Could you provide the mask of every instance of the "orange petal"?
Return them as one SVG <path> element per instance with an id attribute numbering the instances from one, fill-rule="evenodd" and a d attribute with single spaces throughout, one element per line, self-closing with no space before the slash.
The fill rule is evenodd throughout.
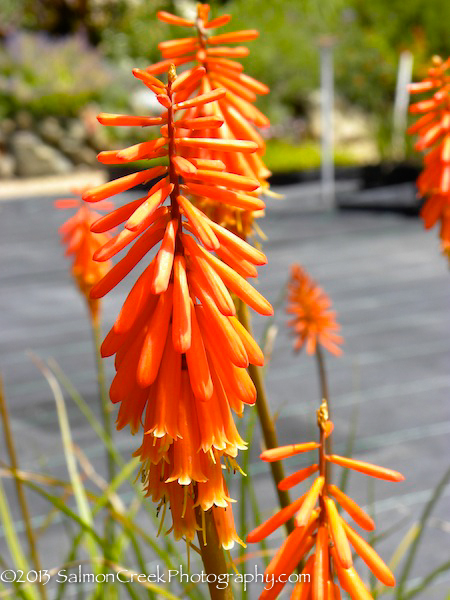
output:
<path id="1" fill-rule="evenodd" d="M 288 445 L 266 450 L 260 454 L 260 459 L 268 462 L 272 462 L 280 460 L 302 453 L 311 451 L 320 447 L 320 444 L 313 442 L 307 442 L 309 443 L 296 444 Z"/>
<path id="2" fill-rule="evenodd" d="M 188 178 L 193 179 L 198 179 L 204 184 L 224 186 L 228 188 L 232 188 L 249 192 L 257 190 L 260 186 L 259 181 L 246 177 L 232 173 L 203 170 L 198 170 L 196 174 Z"/>
<path id="3" fill-rule="evenodd" d="M 190 348 L 186 351 L 186 356 L 188 367 L 188 371 L 193 393 L 195 397 L 207 402 L 211 397 L 213 392 L 213 387 L 209 367 L 203 342 L 200 330 L 198 325 L 193 304 L 191 300 L 191 323 L 192 331 Z"/>
<path id="4" fill-rule="evenodd" d="M 172 310 L 172 286 L 169 286 L 167 292 L 161 294 L 157 306 L 149 323 L 140 355 L 137 372 L 137 378 L 138 384 L 142 387 L 146 387 L 150 385 L 155 381 L 159 368 L 166 340 L 170 317 Z"/>
<path id="5" fill-rule="evenodd" d="M 196 296 L 201 300 L 203 307 L 199 307 L 198 312 L 198 318 L 203 332 L 208 329 L 211 333 L 217 347 L 221 346 L 221 352 L 226 355 L 233 364 L 241 368 L 246 368 L 249 363 L 245 348 L 240 338 L 235 331 L 228 318 L 222 315 L 217 308 L 212 298 L 205 289 L 200 289 L 196 284 L 196 279 L 190 279 L 191 283 Z"/>
<path id="6" fill-rule="evenodd" d="M 91 189 L 84 193 L 82 197 L 85 202 L 96 202 L 128 190 L 138 185 L 149 181 L 167 172 L 167 167 L 158 166 L 149 169 L 128 175 L 104 184 Z"/>
<path id="7" fill-rule="evenodd" d="M 313 510 L 320 494 L 323 488 L 326 479 L 322 476 L 318 476 L 307 493 L 304 499 L 304 501 L 296 517 L 296 525 L 300 527 L 305 526 L 308 522 L 311 516 Z"/>
<path id="8" fill-rule="evenodd" d="M 208 65 L 210 70 L 220 71 L 221 68 L 226 68 L 224 69 L 240 72 L 242 72 L 244 68 L 242 64 L 235 61 L 224 58 L 213 58 L 207 57 L 206 62 Z"/>
<path id="9" fill-rule="evenodd" d="M 226 95 L 226 90 L 219 88 L 211 91 L 204 94 L 201 94 L 189 100 L 183 102 L 175 103 L 173 106 L 173 110 L 187 109 L 192 107 L 201 106 L 210 102 L 218 100 Z"/>
<path id="10" fill-rule="evenodd" d="M 151 230 L 146 232 L 139 238 L 128 252 L 125 257 L 118 262 L 98 283 L 93 286 L 90 293 L 90 297 L 94 299 L 101 298 L 120 282 L 134 267 L 152 247 L 162 239 L 164 230 L 160 228 L 155 231 Z"/>
<path id="11" fill-rule="evenodd" d="M 370 476 L 394 482 L 399 482 L 404 480 L 404 476 L 398 472 L 369 463 L 361 461 L 343 457 L 336 455 L 330 455 L 325 458 L 333 463 L 343 467 L 352 469 Z"/>
<path id="12" fill-rule="evenodd" d="M 342 568 L 347 569 L 351 567 L 353 563 L 351 550 L 349 544 L 344 528 L 343 523 L 344 523 L 338 512 L 335 504 L 333 500 L 327 497 L 324 498 L 324 499 L 330 533 L 333 540 L 337 555 Z"/>
<path id="13" fill-rule="evenodd" d="M 316 547 L 313 571 L 312 584 L 312 600 L 327 600 L 327 595 L 326 588 L 329 575 L 328 556 L 328 529 L 324 526 L 320 526 L 318 530 L 316 541 Z"/>
<path id="14" fill-rule="evenodd" d="M 198 66 L 198 67 L 188 70 L 183 73 L 176 78 L 172 85 L 172 92 L 178 92 L 189 87 L 203 78 L 206 73 L 206 69 L 202 66 Z"/>
<path id="15" fill-rule="evenodd" d="M 243 344 L 248 357 L 250 363 L 259 366 L 264 366 L 264 355 L 262 351 L 256 342 L 251 335 L 244 326 L 235 316 L 230 317 L 230 321 L 233 326 L 235 330 L 238 334 Z"/>
<path id="16" fill-rule="evenodd" d="M 227 77 L 222 73 L 213 73 L 212 82 L 219 86 L 224 88 L 228 91 L 230 91 L 250 103 L 256 102 L 257 98 L 256 94 L 247 88 L 246 86 L 242 85 L 233 79 Z"/>
<path id="17" fill-rule="evenodd" d="M 391 587 L 395 586 L 395 578 L 391 571 L 371 546 L 360 536 L 344 521 L 342 521 L 348 539 L 354 548 L 356 552 L 362 559 L 377 578 L 385 585 Z"/>
<path id="18" fill-rule="evenodd" d="M 214 45 L 224 43 L 239 43 L 253 40 L 259 37 L 259 32 L 256 30 L 240 30 L 242 31 L 229 32 L 227 33 L 209 37 L 207 42 Z"/>
<path id="19" fill-rule="evenodd" d="M 246 140 L 227 140 L 211 138 L 179 138 L 174 141 L 176 145 L 184 147 L 206 149 L 227 152 L 242 152 L 244 153 L 257 151 L 258 147 L 254 142 Z"/>
<path id="20" fill-rule="evenodd" d="M 192 257 L 194 262 L 191 261 L 190 265 L 189 278 L 193 281 L 196 286 L 205 290 L 207 294 L 211 297 L 221 313 L 226 316 L 234 316 L 237 312 L 233 301 L 226 287 L 218 275 L 205 259 L 198 257 Z"/>
<path id="21" fill-rule="evenodd" d="M 285 478 L 277 485 L 280 490 L 288 490 L 303 481 L 315 472 L 317 472 L 319 468 L 319 464 L 316 464 L 300 470 Z"/>
<path id="22" fill-rule="evenodd" d="M 165 87 L 164 83 L 146 71 L 137 68 L 133 68 L 132 72 L 134 76 L 142 81 L 147 85 L 155 87 L 165 91 Z"/>
<path id="23" fill-rule="evenodd" d="M 221 118 L 213 116 L 204 116 L 200 117 L 180 119 L 173 124 L 177 128 L 182 128 L 195 130 L 210 129 L 214 129 L 221 126 L 225 122 Z"/>
<path id="24" fill-rule="evenodd" d="M 205 29 L 210 29 L 220 27 L 225 25 L 228 24 L 231 19 L 231 15 L 227 14 L 224 14 L 206 23 L 204 26 Z"/>
<path id="25" fill-rule="evenodd" d="M 328 485 L 328 492 L 333 495 L 342 508 L 348 513 L 359 526 L 368 531 L 373 531 L 375 528 L 375 524 L 372 518 L 352 499 L 343 492 L 335 485 Z"/>
<path id="26" fill-rule="evenodd" d="M 134 211 L 125 224 L 125 229 L 132 231 L 141 231 L 151 223 L 158 210 L 158 207 L 163 203 L 173 190 L 173 183 L 165 186 L 159 186 L 154 192 L 155 186 L 151 190 L 149 195 L 145 201 Z"/>
<path id="27" fill-rule="evenodd" d="M 185 158 L 178 156 L 172 156 L 171 160 L 175 166 L 177 172 L 184 177 L 188 176 L 192 176 L 197 173 L 197 169 L 194 164 Z"/>
<path id="28" fill-rule="evenodd" d="M 154 294 L 159 295 L 167 290 L 172 273 L 173 260 L 174 260 L 176 234 L 178 226 L 178 221 L 174 218 L 167 225 L 162 243 L 156 257 L 154 276 L 151 287 L 151 292 Z"/>
<path id="29" fill-rule="evenodd" d="M 173 64 L 177 66 L 184 64 L 191 61 L 195 58 L 195 54 L 183 57 L 176 57 L 158 62 L 146 68 L 145 70 L 147 73 L 155 75 L 167 72 L 171 65 Z"/>
<path id="30" fill-rule="evenodd" d="M 153 279 L 154 271 L 154 267 L 155 259 L 150 264 L 139 277 L 133 286 L 126 299 L 114 324 L 114 332 L 118 334 L 122 333 L 126 333 L 130 330 L 150 296 L 150 286 Z"/>
<path id="31" fill-rule="evenodd" d="M 193 206 L 189 200 L 183 196 L 177 196 L 177 201 L 193 228 L 196 235 L 206 248 L 213 250 L 217 249 L 220 245 L 220 244 L 217 238 L 204 215 L 200 210 Z"/>
<path id="32" fill-rule="evenodd" d="M 237 257 L 224 246 L 220 246 L 219 248 L 215 250 L 217 256 L 223 261 L 237 273 L 241 276 L 245 278 L 255 278 L 258 276 L 258 272 L 255 266 L 249 262 L 244 259 L 241 259 Z"/>
<path id="33" fill-rule="evenodd" d="M 191 344 L 191 312 L 189 292 L 186 273 L 186 265 L 184 257 L 177 255 L 174 262 L 174 291 L 173 314 L 172 330 L 174 347 L 177 352 L 184 353 L 188 350 Z"/>
<path id="34" fill-rule="evenodd" d="M 231 48 L 224 46 L 222 47 L 208 48 L 206 52 L 208 57 L 226 57 L 241 58 L 245 57 L 249 55 L 249 49 L 243 46 Z"/>
<path id="35" fill-rule="evenodd" d="M 347 570 L 342 568 L 336 560 L 334 562 L 338 578 L 342 588 L 346 590 L 350 596 L 352 600 L 373 600 L 373 598 L 353 567 Z M 337 557 L 333 547 L 331 548 L 331 552 L 334 557 Z"/>
<path id="36" fill-rule="evenodd" d="M 165 11 L 157 11 L 157 17 L 159 20 L 172 25 L 181 26 L 185 26 L 190 27 L 195 25 L 194 21 L 177 16 L 172 14 Z"/>
<path id="37" fill-rule="evenodd" d="M 241 193 L 216 187 L 197 184 L 190 181 L 185 187 L 192 193 L 197 196 L 206 197 L 215 201 L 226 204 L 249 211 L 261 210 L 265 208 L 265 203 L 259 198 Z"/>
<path id="38" fill-rule="evenodd" d="M 95 251 L 92 258 L 96 261 L 102 262 L 110 259 L 118 253 L 135 239 L 143 231 L 140 230 L 132 232 L 128 230 L 124 229 L 120 233 L 109 240 L 102 246 Z M 161 228 L 165 228 L 168 218 L 168 213 L 166 207 L 162 207 L 153 214 L 153 226 L 147 230 L 150 231 L 155 231 Z"/>
<path id="39" fill-rule="evenodd" d="M 212 228 L 219 240 L 222 246 L 224 246 L 242 259 L 247 260 L 256 265 L 262 265 L 267 264 L 267 259 L 264 253 L 252 246 L 241 238 L 227 229 L 212 221 L 210 221 L 211 228 Z"/>
<path id="40" fill-rule="evenodd" d="M 101 113 L 97 115 L 97 119 L 102 125 L 109 126 L 147 126 L 160 125 L 164 123 L 165 119 L 158 117 L 137 116 L 103 113 Z"/>
<path id="41" fill-rule="evenodd" d="M 191 162 L 198 168 L 202 168 L 212 170 L 222 171 L 226 168 L 225 164 L 220 160 L 213 159 L 195 158 L 190 158 Z"/>
<path id="42" fill-rule="evenodd" d="M 254 288 L 243 278 L 235 272 L 227 265 L 196 244 L 193 239 L 183 233 L 183 241 L 189 252 L 200 254 L 205 257 L 221 278 L 227 287 L 252 308 L 261 314 L 268 316 L 273 315 L 273 309 L 269 302 Z"/>
<path id="43" fill-rule="evenodd" d="M 249 543 L 256 543 L 262 541 L 274 531 L 284 524 L 295 515 L 301 507 L 305 499 L 305 495 L 303 495 L 288 506 L 279 511 L 263 523 L 249 533 L 246 540 Z"/>

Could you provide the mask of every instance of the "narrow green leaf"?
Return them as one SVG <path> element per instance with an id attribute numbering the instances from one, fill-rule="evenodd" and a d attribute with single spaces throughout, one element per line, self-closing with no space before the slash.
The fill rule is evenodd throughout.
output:
<path id="1" fill-rule="evenodd" d="M 443 477 L 434 490 L 429 500 L 425 506 L 418 524 L 418 532 L 412 544 L 400 577 L 396 596 L 400 600 L 403 596 L 405 585 L 412 568 L 426 524 L 436 504 L 450 479 L 450 467 L 446 472 Z"/>

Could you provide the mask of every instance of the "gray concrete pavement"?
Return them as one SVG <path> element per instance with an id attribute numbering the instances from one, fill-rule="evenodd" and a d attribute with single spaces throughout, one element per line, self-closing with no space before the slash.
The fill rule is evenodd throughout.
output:
<path id="1" fill-rule="evenodd" d="M 270 264 L 260 269 L 259 289 L 274 303 L 287 278 L 290 264 L 299 261 L 331 296 L 342 326 L 345 353 L 342 358 L 327 357 L 334 417 L 336 449 L 344 450 L 352 419 L 357 411 L 358 432 L 354 452 L 357 457 L 399 470 L 407 476 L 404 484 L 377 483 L 375 487 L 375 511 L 380 532 L 399 522 L 399 531 L 378 545 L 381 555 L 389 560 L 401 538 L 421 512 L 434 487 L 448 466 L 450 422 L 449 394 L 450 302 L 449 272 L 443 258 L 439 256 L 437 233 L 424 231 L 419 220 L 389 213 L 314 212 L 318 189 L 314 184 L 288 187 L 285 201 L 269 200 L 266 220 L 260 222 L 269 239 L 264 245 Z M 23 469 L 48 472 L 66 478 L 54 403 L 44 380 L 25 352 L 30 349 L 45 358 L 54 356 L 95 411 L 97 401 L 90 334 L 82 301 L 71 282 L 56 229 L 66 215 L 52 209 L 52 198 L 24 198 L 0 203 L 0 365 Z M 314 432 L 313 417 L 318 398 L 315 364 L 308 355 L 293 356 L 283 307 L 276 315 L 278 330 L 273 358 L 267 373 L 267 385 L 273 410 L 277 411 L 280 443 L 309 439 Z M 450 557 L 449 486 L 433 513 L 411 577 L 415 581 Z M 102 447 L 75 406 L 68 405 L 74 439 L 101 472 L 103 468 Z M 264 516 L 268 516 L 276 503 L 267 467 L 257 460 L 261 437 L 257 433 L 251 453 L 251 467 Z M 40 543 L 47 567 L 57 566 L 66 544 L 60 522 L 50 526 Z M 111 324 L 131 283 L 126 280 L 104 303 L 105 330 Z M 349 489 L 354 498 L 367 505 L 369 489 L 365 477 L 355 474 L 350 477 Z M 444 600 L 450 583 L 447 573 L 419 599 Z M 122 431 L 115 439 L 124 456 L 128 456 L 140 441 Z M 43 521 L 49 507 L 33 494 L 32 507 L 36 526 Z M 264 318 L 254 317 L 256 334 L 262 333 Z M 3 533 L 0 539 L 0 556 L 5 557 Z M 13 498 L 11 483 L 5 483 L 7 492 Z M 274 547 L 279 541 L 275 534 L 269 543 Z M 341 193 L 353 185 L 343 182 Z M 288 471 L 303 461 L 288 464 Z M 256 586 L 250 596 L 257 598 Z M 107 362 L 109 376 L 113 366 Z"/>

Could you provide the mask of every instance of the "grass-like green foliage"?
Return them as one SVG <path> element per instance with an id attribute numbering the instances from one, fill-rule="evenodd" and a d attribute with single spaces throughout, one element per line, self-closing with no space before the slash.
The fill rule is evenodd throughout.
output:
<path id="1" fill-rule="evenodd" d="M 267 144 L 264 159 L 269 169 L 274 173 L 293 172 L 319 168 L 321 163 L 321 153 L 320 146 L 317 142 L 307 141 L 296 144 L 289 141 L 272 139 Z M 336 166 L 352 166 L 358 164 L 358 157 L 354 155 L 343 148 L 336 148 L 334 157 Z"/>

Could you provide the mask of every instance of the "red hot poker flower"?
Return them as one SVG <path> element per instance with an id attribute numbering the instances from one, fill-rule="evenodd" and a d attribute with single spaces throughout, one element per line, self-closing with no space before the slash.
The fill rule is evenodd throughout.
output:
<path id="1" fill-rule="evenodd" d="M 91 225 L 101 217 L 100 213 L 95 212 L 81 202 L 81 198 L 66 198 L 55 201 L 55 207 L 59 209 L 68 209 L 77 208 L 76 213 L 67 220 L 59 229 L 62 242 L 66 247 L 66 256 L 73 255 L 73 259 L 71 271 L 80 291 L 87 300 L 91 318 L 95 321 L 99 319 L 100 304 L 99 300 L 90 298 L 90 292 L 93 286 L 103 278 L 112 266 L 110 261 L 99 263 L 93 260 L 92 256 L 100 247 L 109 242 L 111 236 L 107 233 L 97 234 L 91 232 Z M 99 205 L 99 209 L 110 209 L 113 204 L 105 202 Z M 73 194 L 81 196 L 82 191 L 74 189 Z"/>
<path id="2" fill-rule="evenodd" d="M 185 152 L 194 146 L 200 150 L 212 147 L 224 153 L 252 153 L 258 147 L 251 141 L 185 137 L 183 128 L 176 125 L 186 120 L 187 103 L 179 98 L 188 83 L 177 76 L 173 67 L 166 85 L 149 73 L 135 69 L 132 73 L 154 92 L 166 111 L 158 118 L 101 114 L 98 121 L 107 125 L 160 125 L 161 137 L 118 151 L 100 153 L 99 161 L 109 164 L 167 156 L 168 166 L 159 166 L 126 176 L 88 191 L 82 197 L 88 202 L 96 202 L 158 177 L 146 195 L 119 208 L 94 223 L 91 230 L 99 232 L 124 224 L 124 228 L 94 254 L 97 261 L 105 261 L 132 244 L 127 253 L 90 292 L 93 298 L 101 298 L 112 289 L 159 244 L 156 254 L 147 264 L 128 295 L 114 325 L 101 346 L 103 356 L 115 356 L 116 375 L 110 389 L 111 401 L 120 404 L 117 427 L 129 425 L 134 433 L 144 424 L 144 441 L 136 453 L 140 457 L 147 494 L 163 506 L 170 502 L 175 537 L 192 540 L 198 527 L 194 512 L 197 506 L 203 511 L 213 509 L 222 544 L 229 547 L 237 538 L 232 525 L 230 499 L 222 474 L 222 460 L 232 461 L 245 445 L 234 424 L 230 410 L 242 414 L 244 404 L 254 404 L 257 392 L 246 370 L 249 362 L 261 365 L 264 357 L 253 339 L 237 325 L 231 292 L 262 314 L 272 314 L 272 306 L 233 267 L 244 262 L 254 267 L 266 263 L 264 254 L 211 220 L 188 200 L 196 186 L 210 186 L 220 194 L 224 203 L 231 206 L 256 200 L 249 193 L 259 188 L 259 181 L 226 171 L 224 165 L 187 158 Z M 225 90 L 217 89 L 191 99 L 196 106 L 208 104 L 224 96 Z M 212 118 L 209 125 L 213 131 L 221 124 Z"/>
<path id="3" fill-rule="evenodd" d="M 279 549 L 265 571 L 266 578 L 274 577 L 275 585 L 261 594 L 260 600 L 276 599 L 285 585 L 287 575 L 292 573 L 303 560 L 304 566 L 302 574 L 310 574 L 310 581 L 301 579 L 294 589 L 290 599 L 318 600 L 328 598 L 340 598 L 339 586 L 334 581 L 335 574 L 341 588 L 345 590 L 353 600 L 370 600 L 372 597 L 353 567 L 351 547 L 359 555 L 373 573 L 386 586 L 395 586 L 394 576 L 379 556 L 359 534 L 339 515 L 336 503 L 363 529 L 370 531 L 376 528 L 370 516 L 349 497 L 328 481 L 326 463 L 330 462 L 384 480 L 399 482 L 404 479 L 401 473 L 365 462 L 334 455 L 326 455 L 324 439 L 331 433 L 333 428 L 324 402 L 318 412 L 318 420 L 321 431 L 320 445 L 312 442 L 267 450 L 261 454 L 261 459 L 270 462 L 309 451 L 318 446 L 318 463 L 287 477 L 279 485 L 280 489 L 289 489 L 303 481 L 314 473 L 318 473 L 311 487 L 288 507 L 281 510 L 259 526 L 248 535 L 247 541 L 251 543 L 260 542 L 295 515 L 295 528 Z"/>
<path id="4" fill-rule="evenodd" d="M 342 337 L 336 333 L 341 329 L 335 318 L 337 314 L 331 309 L 331 300 L 307 273 L 307 272 L 298 265 L 292 265 L 291 270 L 291 276 L 288 286 L 288 302 L 287 313 L 294 316 L 289 323 L 296 337 L 294 347 L 297 352 L 304 346 L 309 354 L 315 354 L 317 344 L 322 345 L 332 353 L 338 356 L 343 352 L 339 346 L 343 341 Z"/>
<path id="5" fill-rule="evenodd" d="M 419 139 L 415 145 L 415 150 L 426 152 L 424 160 L 424 168 L 417 181 L 419 194 L 427 200 L 421 210 L 421 216 L 427 229 L 433 227 L 436 223 L 440 222 L 440 236 L 443 251 L 450 257 L 450 57 L 445 62 L 439 57 L 433 57 L 433 64 L 423 81 L 409 86 L 411 94 L 424 93 L 432 96 L 410 105 L 410 113 L 421 115 L 416 122 L 407 130 L 411 134 L 417 134 Z"/>
<path id="6" fill-rule="evenodd" d="M 213 30 L 227 24 L 231 19 L 231 15 L 225 15 L 209 20 L 210 5 L 199 3 L 197 19 L 193 20 L 181 19 L 164 11 L 158 13 L 158 19 L 171 24 L 192 28 L 195 35 L 185 38 L 163 42 L 158 46 L 165 60 L 147 68 L 148 73 L 155 74 L 167 71 L 172 61 L 181 64 L 195 63 L 178 78 L 186 84 L 183 98 L 188 109 L 187 116 L 180 125 L 185 128 L 185 136 L 251 140 L 257 144 L 257 151 L 251 154 L 225 153 L 213 147 L 200 151 L 194 145 L 188 151 L 190 157 L 218 164 L 223 163 L 228 171 L 258 180 L 263 188 L 268 188 L 267 179 L 271 174 L 262 160 L 266 143 L 256 128 L 269 126 L 269 121 L 253 104 L 259 95 L 267 94 L 270 90 L 264 84 L 243 73 L 243 66 L 236 60 L 250 53 L 245 46 L 229 47 L 228 44 L 247 42 L 259 36 L 255 29 L 215 35 Z M 245 236 L 251 232 L 252 217 L 264 207 L 257 200 L 258 193 L 250 192 L 250 196 L 255 196 L 253 203 L 243 201 L 241 206 L 231 207 L 223 204 L 214 192 L 214 186 L 196 187 L 196 202 L 214 221 L 223 224 Z M 220 88 L 227 89 L 227 95 L 207 105 L 197 106 L 189 103 L 198 94 L 208 93 Z M 210 128 L 211 119 L 220 121 L 221 127 L 214 130 Z"/>

